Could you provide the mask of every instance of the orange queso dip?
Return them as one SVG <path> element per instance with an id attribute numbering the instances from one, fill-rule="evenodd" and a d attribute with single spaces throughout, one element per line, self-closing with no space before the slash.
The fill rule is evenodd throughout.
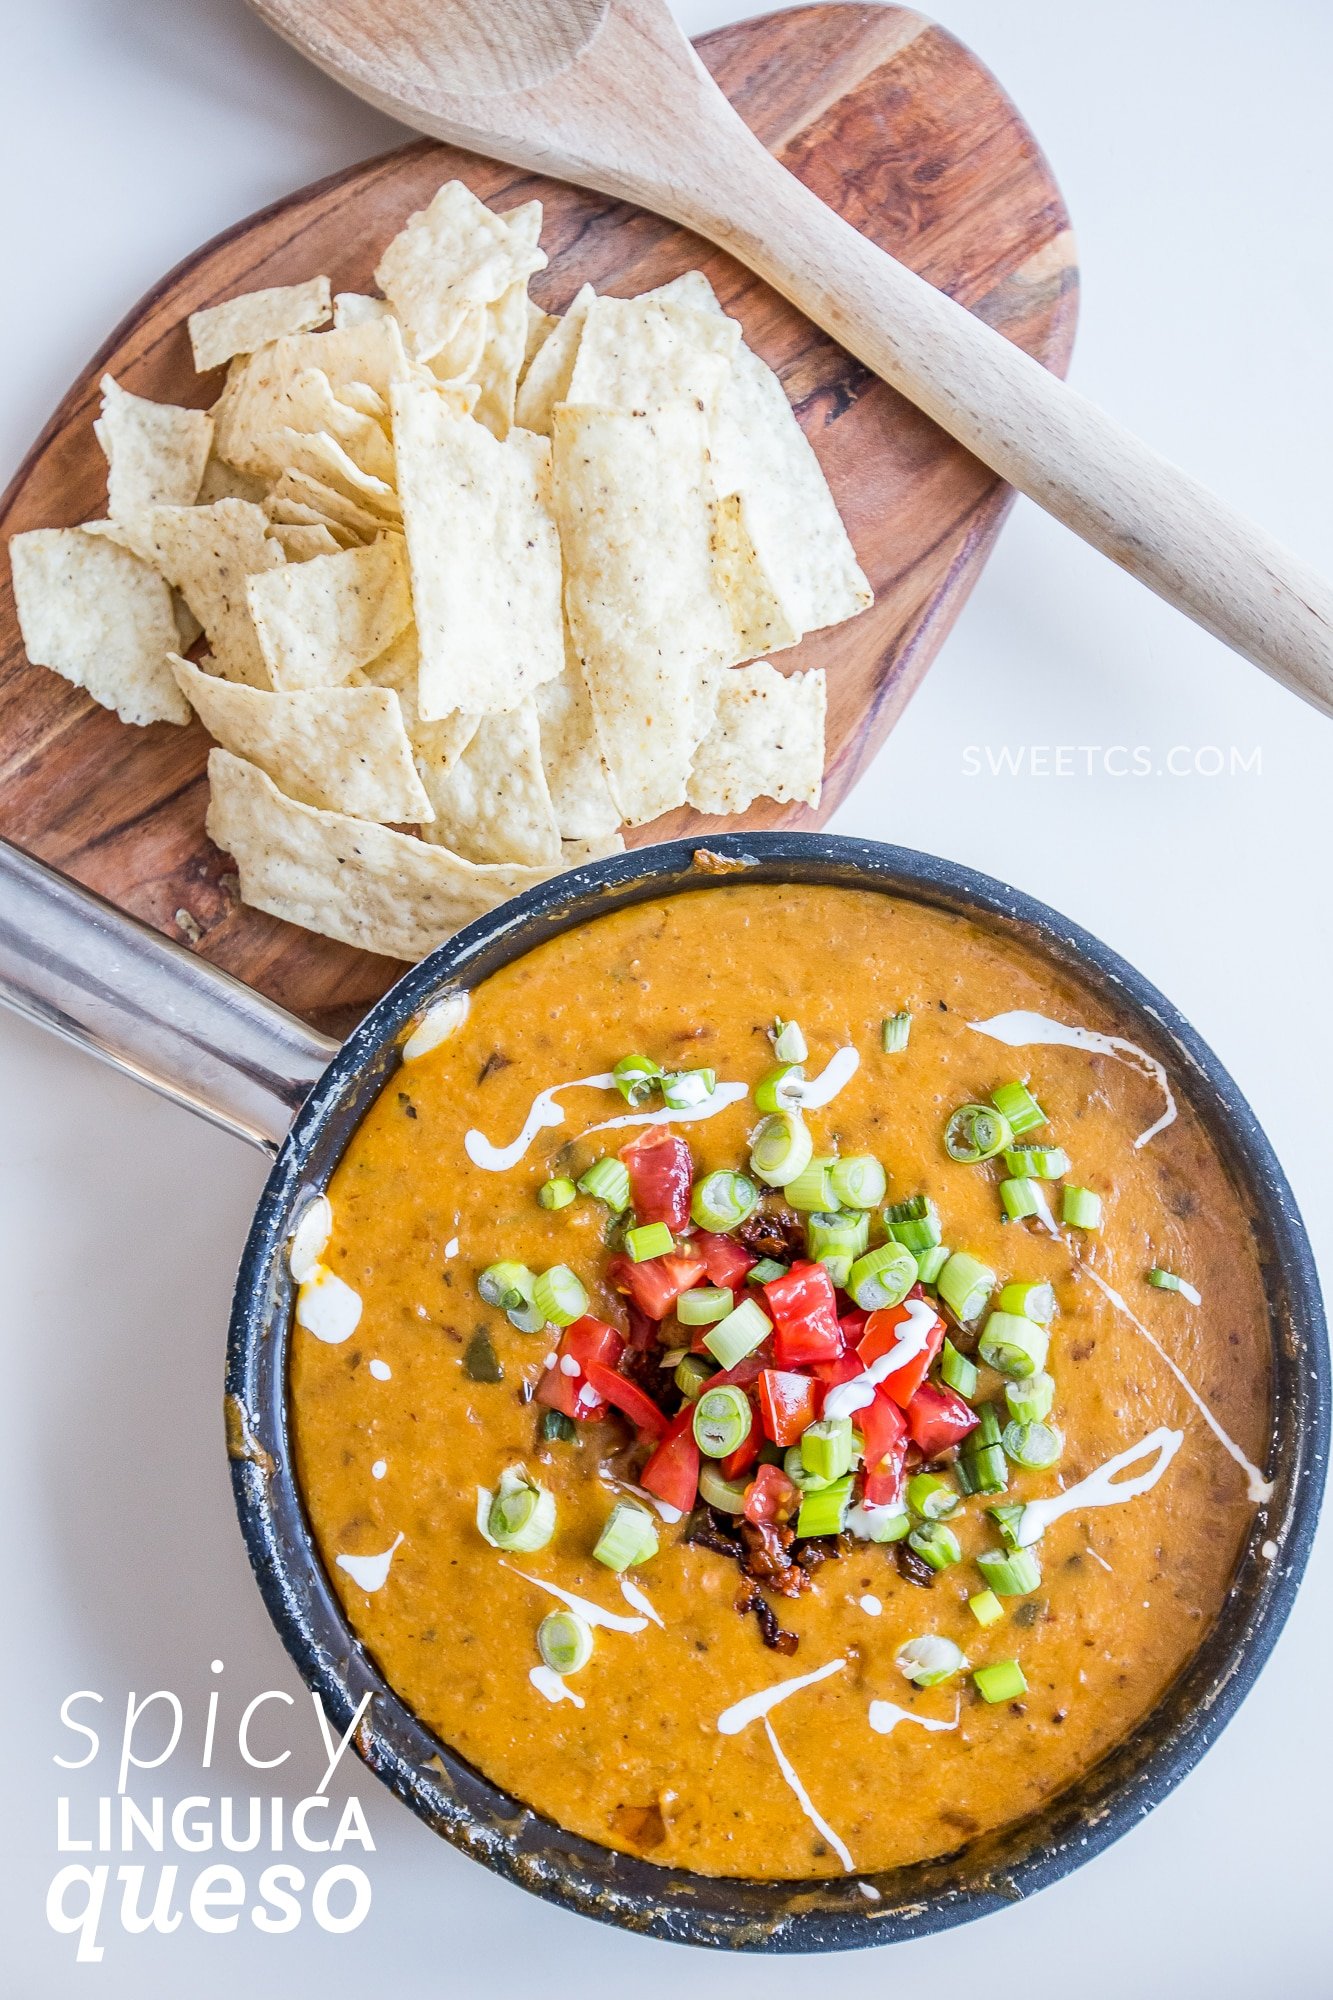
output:
<path id="1" fill-rule="evenodd" d="M 427 1016 L 289 1248 L 298 1291 L 289 1384 L 297 1470 L 314 1536 L 351 1626 L 403 1700 L 455 1751 L 552 1821 L 607 1846 L 714 1875 L 786 1879 L 877 1870 L 941 1854 L 1041 1806 L 1135 1728 L 1196 1650 L 1220 1606 L 1265 1484 L 1270 1352 L 1264 1292 L 1243 1204 L 1198 1121 L 1130 1027 L 1076 980 L 973 922 L 870 892 L 735 884 L 637 904 L 551 940 Z"/>

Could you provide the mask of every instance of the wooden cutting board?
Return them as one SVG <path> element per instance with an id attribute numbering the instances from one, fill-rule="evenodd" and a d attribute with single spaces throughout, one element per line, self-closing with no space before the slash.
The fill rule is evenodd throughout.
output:
<path id="1" fill-rule="evenodd" d="M 183 321 L 192 310 L 243 291 L 327 272 L 336 289 L 367 290 L 381 247 L 446 178 L 457 176 L 500 207 L 540 197 L 550 263 L 530 288 L 540 304 L 562 310 L 582 282 L 628 296 L 694 266 L 704 269 L 751 344 L 778 372 L 820 457 L 877 600 L 863 617 L 807 640 L 783 661 L 829 670 L 828 770 L 819 812 L 756 802 L 744 825 L 819 825 L 845 797 L 919 684 L 983 566 L 1012 495 L 995 477 L 741 267 L 679 228 L 604 198 L 423 140 L 298 193 L 241 224 L 176 268 L 132 313 L 65 398 L 0 504 L 0 533 L 76 523 L 105 513 L 105 465 L 91 432 L 104 370 L 138 395 L 204 406 L 216 397 L 222 376 L 195 377 Z M 759 18 L 702 37 L 700 55 L 750 125 L 787 166 L 856 227 L 1058 371 L 1066 369 L 1077 315 L 1077 273 L 1066 211 L 1040 150 L 996 82 L 956 40 L 918 15 L 895 7 L 824 4 Z M 0 583 L 0 833 L 332 1032 L 344 1032 L 399 973 L 397 964 L 314 936 L 237 904 L 232 864 L 205 837 L 207 739 L 200 726 L 130 728 L 22 653 L 7 562 Z M 683 810 L 632 835 L 637 844 L 734 825 Z"/>

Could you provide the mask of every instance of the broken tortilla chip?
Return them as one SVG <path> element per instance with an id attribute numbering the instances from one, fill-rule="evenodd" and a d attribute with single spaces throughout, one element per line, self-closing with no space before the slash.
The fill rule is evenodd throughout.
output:
<path id="1" fill-rule="evenodd" d="M 689 803 L 701 811 L 725 816 L 745 811 L 757 796 L 817 806 L 822 790 L 826 694 L 823 670 L 784 675 L 765 662 L 726 671 L 720 675 L 715 721 L 696 753 L 688 790 Z"/>
<path id="2" fill-rule="evenodd" d="M 273 688 L 279 691 L 335 686 L 379 655 L 412 619 L 412 607 L 402 538 L 386 535 L 371 544 L 316 557 L 251 579 L 248 603 Z"/>
<path id="3" fill-rule="evenodd" d="M 76 528 L 27 531 L 10 537 L 9 550 L 16 610 L 25 648 L 32 664 L 51 668 L 129 723 L 140 725 L 161 721 L 183 724 L 189 711 L 171 675 L 166 656 L 178 643 L 170 591 L 155 571 L 114 540 Z"/>
<path id="4" fill-rule="evenodd" d="M 588 308 L 565 401 L 613 409 L 642 410 L 664 403 L 682 399 L 710 411 L 714 406 L 740 343 L 740 326 L 720 312 L 711 313 L 674 300 L 647 296 L 635 299 L 597 297 Z"/>
<path id="5" fill-rule="evenodd" d="M 422 722 L 417 711 L 417 686 L 419 651 L 415 627 L 409 626 L 369 666 L 350 677 L 354 683 L 392 688 L 397 695 L 419 775 L 429 798 L 439 777 L 448 772 L 474 735 L 480 719 L 476 714 L 457 711 L 431 722 Z"/>
<path id="6" fill-rule="evenodd" d="M 363 819 L 414 823 L 431 817 L 431 807 L 416 772 L 397 697 L 391 690 L 368 687 L 337 687 L 286 693 L 269 693 L 222 681 L 175 655 L 169 661 L 181 692 L 220 746 L 264 770 L 287 796 L 304 803 Z"/>
<path id="7" fill-rule="evenodd" d="M 544 267 L 547 260 L 533 236 L 533 209 L 539 232 L 541 207 L 533 202 L 505 217 L 490 211 L 460 180 L 443 184 L 426 208 L 414 214 L 384 252 L 374 276 L 405 331 L 410 348 L 419 360 L 430 361 L 453 339 L 465 314 L 499 299 L 508 287 Z"/>
<path id="8" fill-rule="evenodd" d="M 285 522 L 271 517 L 272 522 L 270 533 L 281 547 L 288 562 L 303 562 L 317 555 L 336 553 L 347 544 L 338 540 L 327 526 L 322 523 Z"/>
<path id="9" fill-rule="evenodd" d="M 368 385 L 387 403 L 390 383 L 407 378 L 415 371 L 405 352 L 400 327 L 390 316 L 326 332 L 285 336 L 234 364 L 214 411 L 216 452 L 226 463 L 256 476 L 276 478 L 289 462 L 279 445 L 283 432 L 303 429 L 301 397 L 310 398 L 310 384 L 297 388 L 313 370 L 323 378 L 335 400 L 344 382 Z"/>
<path id="10" fill-rule="evenodd" d="M 479 391 L 472 415 L 502 441 L 513 425 L 517 385 L 523 362 L 527 329 L 526 279 L 511 285 L 503 295 L 485 309 L 486 319 L 485 342 L 473 376 Z"/>
<path id="11" fill-rule="evenodd" d="M 101 379 L 102 409 L 92 428 L 108 464 L 108 515 L 132 533 L 136 523 L 147 510 L 160 505 L 192 505 L 196 501 L 212 446 L 213 422 L 208 412 L 150 401 L 125 391 L 109 373 Z"/>
<path id="12" fill-rule="evenodd" d="M 353 293 L 336 293 L 333 300 L 333 321 L 335 330 L 361 325 L 373 320 L 392 316 L 392 309 L 386 300 L 368 295 Z"/>
<path id="13" fill-rule="evenodd" d="M 713 554 L 715 579 L 731 611 L 736 638 L 733 662 L 739 662 L 796 644 L 802 635 L 790 622 L 785 607 L 758 555 L 749 528 L 745 501 L 740 493 L 731 493 L 713 502 Z"/>
<path id="14" fill-rule="evenodd" d="M 515 423 L 537 435 L 551 436 L 551 411 L 556 403 L 565 401 L 575 366 L 584 323 L 595 296 L 591 285 L 584 285 L 576 295 L 564 316 L 557 321 L 529 364 L 516 398 Z"/>
<path id="15" fill-rule="evenodd" d="M 423 829 L 423 837 L 475 862 L 558 863 L 561 851 L 560 831 L 543 767 L 538 718 L 531 700 L 506 715 L 481 717 L 469 743 L 447 772 L 438 773 L 428 788 L 435 814 L 434 823 Z"/>
<path id="16" fill-rule="evenodd" d="M 330 280 L 321 276 L 296 285 L 262 289 L 192 313 L 187 322 L 196 371 L 202 373 L 222 365 L 238 355 L 247 355 L 283 336 L 299 334 L 322 325 L 331 316 Z"/>
<path id="17" fill-rule="evenodd" d="M 620 813 L 611 794 L 594 725 L 592 707 L 580 662 L 570 645 L 563 674 L 539 688 L 533 698 L 539 723 L 542 760 L 559 830 L 563 839 L 594 837 L 612 832 L 620 825 Z"/>
<path id="18" fill-rule="evenodd" d="M 272 685 L 248 606 L 246 579 L 285 566 L 284 550 L 267 534 L 268 520 L 261 508 L 243 500 L 223 499 L 206 506 L 156 508 L 143 517 L 143 533 L 154 564 L 181 594 L 208 637 L 216 674 L 253 687 L 268 689 Z"/>

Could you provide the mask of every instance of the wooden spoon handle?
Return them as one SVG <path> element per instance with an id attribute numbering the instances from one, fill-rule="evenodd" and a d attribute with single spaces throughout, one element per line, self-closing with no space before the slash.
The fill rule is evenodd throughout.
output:
<path id="1" fill-rule="evenodd" d="M 1000 475 L 1173 605 L 1323 712 L 1333 714 L 1333 589 L 1319 574 L 976 317 L 867 240 L 785 170 L 741 125 L 710 118 L 708 193 L 697 177 L 671 191 L 677 216 L 737 256 Z"/>

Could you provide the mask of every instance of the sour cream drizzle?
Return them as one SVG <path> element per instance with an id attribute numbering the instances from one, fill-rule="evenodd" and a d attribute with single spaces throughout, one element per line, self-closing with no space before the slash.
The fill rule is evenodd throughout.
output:
<path id="1" fill-rule="evenodd" d="M 661 1629 L 666 1630 L 665 1623 L 657 1611 L 648 1595 L 630 1578 L 623 1576 L 620 1579 L 620 1588 L 627 1602 Z"/>
<path id="2" fill-rule="evenodd" d="M 540 1590 L 554 1597 L 585 1620 L 588 1625 L 633 1634 L 643 1631 L 649 1622 L 643 1617 L 629 1617 L 606 1610 L 594 1603 L 507 1564 L 502 1565 Z"/>
<path id="3" fill-rule="evenodd" d="M 1122 1296 L 1085 1263 L 1080 1268 L 1081 1274 L 1089 1278 L 1116 1308 L 1126 1316 L 1157 1352 L 1180 1384 L 1219 1443 L 1246 1474 L 1249 1499 L 1258 1506 L 1271 1498 L 1274 1488 L 1222 1427 L 1207 1405 L 1149 1328 L 1138 1319 Z"/>
<path id="4" fill-rule="evenodd" d="M 1121 1037 L 1104 1035 L 1075 1025 L 1062 1023 L 1026 1010 L 1017 1010 L 966 1024 L 975 1031 L 1012 1047 L 1045 1045 L 1073 1047 L 1109 1056 L 1152 1077 L 1162 1092 L 1167 1107 L 1160 1118 L 1137 1137 L 1133 1144 L 1138 1150 L 1177 1118 L 1177 1106 L 1164 1067 L 1143 1049 Z"/>
<path id="5" fill-rule="evenodd" d="M 562 1124 L 565 1119 L 564 1109 L 555 1102 L 557 1095 L 565 1090 L 582 1087 L 602 1089 L 615 1088 L 614 1079 L 610 1073 L 599 1073 L 594 1075 L 551 1086 L 536 1095 L 518 1135 L 510 1145 L 502 1147 L 493 1146 L 478 1129 L 470 1128 L 465 1135 L 464 1148 L 472 1163 L 493 1173 L 507 1171 L 517 1164 L 541 1130 Z"/>
<path id="6" fill-rule="evenodd" d="M 784 1098 L 795 1108 L 810 1110 L 824 1107 L 842 1090 L 859 1068 L 860 1056 L 856 1048 L 849 1045 L 836 1051 L 822 1070 L 812 1078 L 788 1083 L 783 1093 Z"/>
<path id="7" fill-rule="evenodd" d="M 924 1351 L 938 1315 L 933 1307 L 925 1300 L 908 1300 L 905 1307 L 908 1317 L 897 1341 L 886 1353 L 876 1358 L 862 1373 L 831 1389 L 824 1398 L 824 1416 L 834 1418 L 853 1415 L 873 1401 L 877 1385 L 888 1376 Z"/>
<path id="8" fill-rule="evenodd" d="M 765 1716 L 771 1709 L 794 1694 L 843 1670 L 846 1665 L 846 1658 L 838 1657 L 811 1673 L 801 1676 L 790 1677 L 774 1686 L 751 1694 L 724 1710 L 718 1719 L 717 1728 L 722 1735 L 736 1735 L 751 1722 Z"/>
<path id="9" fill-rule="evenodd" d="M 369 1593 L 377 1592 L 387 1581 L 393 1556 L 406 1537 L 400 1532 L 387 1551 L 377 1555 L 359 1556 L 340 1554 L 336 1557 L 336 1565 L 348 1574 L 361 1589 Z"/>
<path id="10" fill-rule="evenodd" d="M 738 1082 L 723 1082 L 717 1084 L 713 1092 L 698 1104 L 678 1109 L 667 1108 L 651 1112 L 634 1112 L 598 1123 L 586 1128 L 587 1133 L 629 1127 L 638 1127 L 689 1122 L 711 1117 L 748 1096 L 748 1085 Z"/>
<path id="11" fill-rule="evenodd" d="M 1113 1457 L 1072 1488 L 1047 1498 L 1027 1503 L 1017 1524 L 1016 1535 L 1020 1546 L 1029 1546 L 1038 1540 L 1050 1524 L 1067 1513 L 1120 1504 L 1149 1491 L 1163 1475 L 1183 1441 L 1183 1432 L 1160 1427 L 1128 1450 Z M 1116 1476 L 1150 1457 L 1154 1461 L 1134 1477 L 1120 1479 Z"/>
<path id="12" fill-rule="evenodd" d="M 541 1664 L 530 1669 L 529 1676 L 530 1682 L 549 1702 L 557 1703 L 563 1700 L 568 1700 L 581 1710 L 585 1705 L 584 1699 L 568 1687 L 564 1679 L 549 1666 Z"/>
<path id="13" fill-rule="evenodd" d="M 902 1722 L 913 1723 L 928 1731 L 952 1731 L 958 1727 L 961 1705 L 960 1701 L 956 1701 L 955 1714 L 951 1721 L 926 1717 L 886 1700 L 871 1701 L 868 1713 L 869 1726 L 877 1733 L 888 1736 Z"/>
<path id="14" fill-rule="evenodd" d="M 846 1845 L 819 1813 L 795 1770 L 780 1745 L 770 1722 L 764 1717 L 764 1727 L 782 1775 L 797 1799 L 802 1811 L 838 1856 L 846 1872 L 854 1873 L 854 1861 Z"/>

